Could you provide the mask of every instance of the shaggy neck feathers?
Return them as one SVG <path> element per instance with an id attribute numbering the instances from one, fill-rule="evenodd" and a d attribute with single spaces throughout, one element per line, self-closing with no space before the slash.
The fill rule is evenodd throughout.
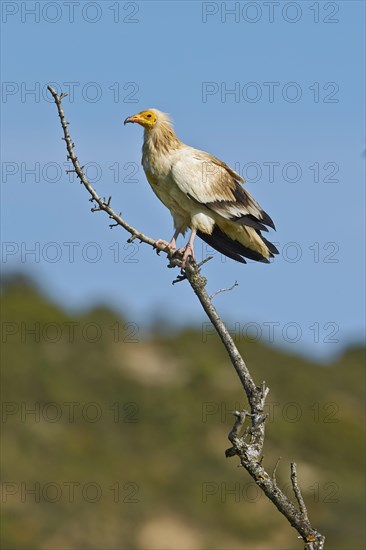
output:
<path id="1" fill-rule="evenodd" d="M 179 148 L 182 144 L 174 132 L 171 122 L 167 115 L 159 113 L 157 122 L 152 129 L 145 129 L 144 134 L 143 153 L 149 155 L 160 155 L 165 154 L 172 150 Z"/>

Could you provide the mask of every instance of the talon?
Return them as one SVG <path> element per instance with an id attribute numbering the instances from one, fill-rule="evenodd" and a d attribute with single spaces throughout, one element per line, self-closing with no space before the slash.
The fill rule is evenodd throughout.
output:
<path id="1" fill-rule="evenodd" d="M 159 255 L 162 250 L 162 248 L 166 248 L 168 245 L 168 244 L 165 240 L 159 239 L 154 243 L 154 247 L 156 250 L 157 255 Z"/>
<path id="2" fill-rule="evenodd" d="M 182 259 L 182 268 L 185 269 L 187 265 L 187 263 L 190 257 L 194 262 L 195 259 L 193 247 L 192 247 L 189 242 L 186 247 L 183 249 L 184 251 Z"/>
<path id="3" fill-rule="evenodd" d="M 169 249 L 165 251 L 169 252 L 174 253 L 176 249 L 175 244 L 175 240 L 172 239 L 169 243 L 166 241 L 162 239 L 157 239 L 159 240 L 155 241 L 155 248 L 157 248 L 157 253 L 158 255 L 162 248 L 167 249 Z"/>

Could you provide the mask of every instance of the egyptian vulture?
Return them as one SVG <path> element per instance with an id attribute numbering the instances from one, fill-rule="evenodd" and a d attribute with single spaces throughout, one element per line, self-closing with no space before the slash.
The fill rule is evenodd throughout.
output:
<path id="1" fill-rule="evenodd" d="M 193 245 L 196 234 L 210 246 L 226 256 L 239 262 L 246 263 L 245 258 L 266 263 L 278 252 L 277 248 L 262 235 L 263 231 L 268 232 L 267 226 L 275 229 L 274 222 L 240 183 L 245 183 L 243 178 L 222 161 L 207 153 L 189 146 L 180 141 L 173 129 L 169 116 L 155 109 L 150 109 L 126 118 L 124 123 L 137 123 L 144 127 L 144 140 L 142 150 L 142 164 L 147 178 L 155 194 L 170 211 L 173 217 L 175 232 L 169 243 L 161 239 L 155 242 L 157 247 L 164 247 L 172 251 L 176 251 L 176 239 L 180 233 L 184 235 L 187 229 L 192 229 L 187 245 L 182 250 L 182 268 L 186 267 L 189 256 L 194 259 Z"/>

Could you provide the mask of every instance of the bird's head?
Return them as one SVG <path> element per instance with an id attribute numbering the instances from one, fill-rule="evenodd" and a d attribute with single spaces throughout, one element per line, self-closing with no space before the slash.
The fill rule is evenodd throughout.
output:
<path id="1" fill-rule="evenodd" d="M 159 115 L 157 111 L 152 109 L 148 110 L 145 110 L 138 113 L 129 117 L 124 120 L 124 124 L 129 123 L 135 123 L 139 124 L 145 128 L 146 130 L 150 130 L 154 127 L 158 120 Z"/>

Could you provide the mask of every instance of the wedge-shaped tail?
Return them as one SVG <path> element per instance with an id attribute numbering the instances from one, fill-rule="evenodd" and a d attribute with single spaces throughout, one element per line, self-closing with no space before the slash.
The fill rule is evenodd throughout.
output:
<path id="1" fill-rule="evenodd" d="M 264 263 L 270 263 L 269 259 L 258 252 L 250 249 L 239 242 L 230 238 L 216 225 L 211 235 L 198 231 L 197 234 L 200 238 L 210 246 L 222 254 L 232 259 L 242 263 L 247 263 L 245 258 Z M 274 255 L 279 253 L 276 247 L 261 235 L 259 231 L 257 231 L 259 236 L 267 247 L 269 257 L 274 257 Z"/>

